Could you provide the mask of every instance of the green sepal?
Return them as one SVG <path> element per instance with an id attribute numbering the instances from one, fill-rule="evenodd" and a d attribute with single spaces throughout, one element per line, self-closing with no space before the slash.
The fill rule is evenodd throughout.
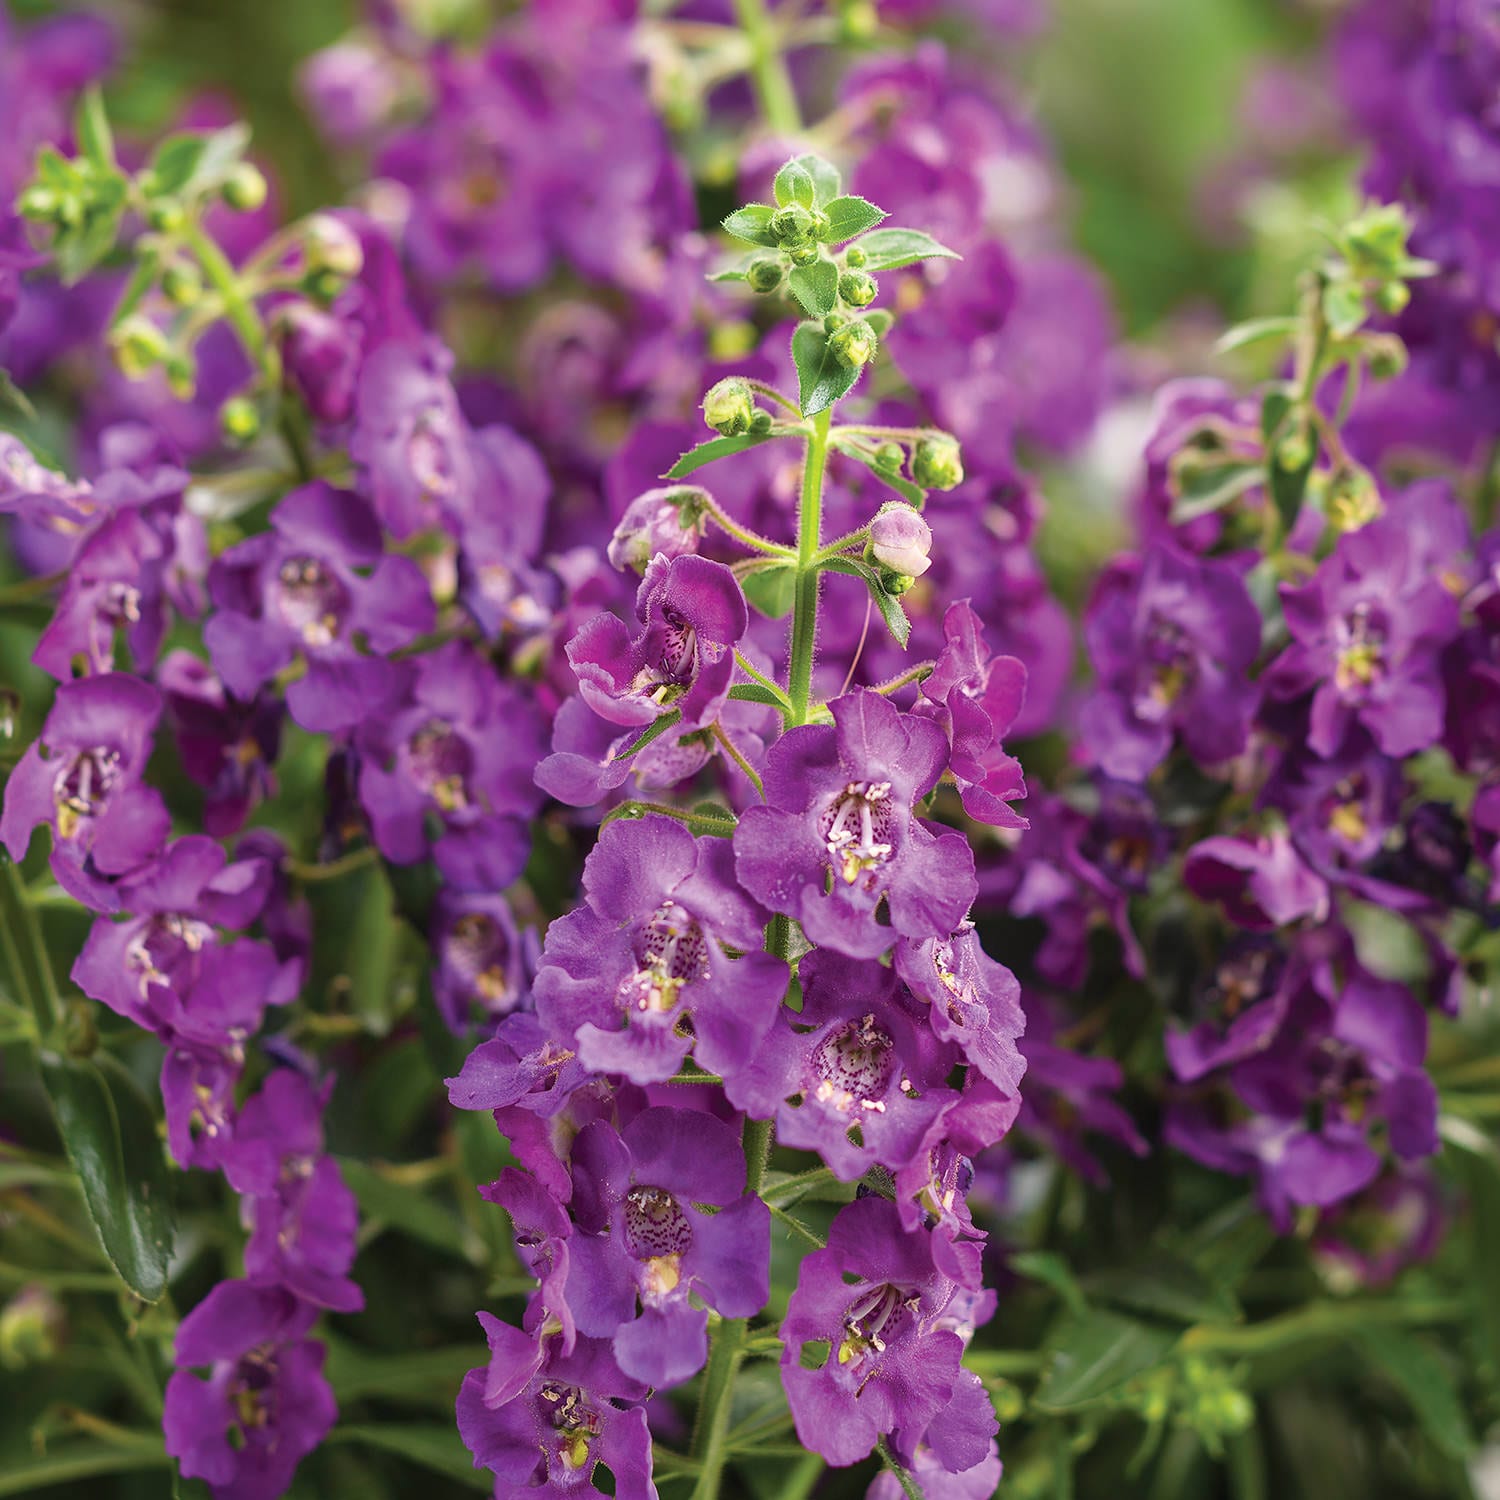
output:
<path id="1" fill-rule="evenodd" d="M 718 459 L 736 454 L 779 436 L 785 436 L 787 432 L 774 430 L 764 433 L 745 433 L 730 437 L 715 437 L 684 453 L 662 477 L 671 480 L 679 479 Z"/>
<path id="2" fill-rule="evenodd" d="M 882 585 L 880 571 L 862 560 L 848 557 L 836 557 L 827 560 L 822 566 L 828 570 L 858 577 L 864 580 L 874 602 L 891 634 L 902 648 L 907 647 L 911 631 L 911 623 L 898 598 L 886 592 Z"/>
<path id="3" fill-rule="evenodd" d="M 44 1052 L 39 1059 L 42 1079 L 53 1106 L 63 1144 L 80 1181 L 87 1210 L 107 1257 L 127 1286 L 144 1301 L 155 1302 L 165 1293 L 175 1231 L 170 1177 L 148 1097 L 118 1060 L 104 1052 L 85 1059 Z"/>
<path id="4" fill-rule="evenodd" d="M 818 237 L 830 244 L 840 244 L 878 226 L 887 216 L 886 212 L 859 196 L 839 196 L 827 204 L 825 210 L 829 220 L 828 230 Z M 864 269 L 874 269 L 868 265 Z"/>
<path id="5" fill-rule="evenodd" d="M 866 257 L 863 269 L 871 273 L 905 267 L 923 260 L 935 258 L 962 259 L 960 255 L 920 230 L 890 227 L 875 229 L 855 241 Z"/>
<path id="6" fill-rule="evenodd" d="M 811 265 L 792 269 L 787 282 L 789 289 L 809 317 L 820 319 L 834 311 L 838 301 L 838 270 L 832 261 L 820 259 Z"/>
<path id="7" fill-rule="evenodd" d="M 918 510 L 924 507 L 927 496 L 926 490 L 901 474 L 879 466 L 873 454 L 858 445 L 856 440 L 839 441 L 836 437 L 830 445 L 832 449 L 860 463 L 870 470 L 879 482 L 894 490 Z"/>
<path id="8" fill-rule="evenodd" d="M 781 243 L 768 227 L 775 210 L 771 205 L 751 204 L 737 210 L 722 220 L 722 228 L 736 238 L 759 245 L 775 248 Z"/>
<path id="9" fill-rule="evenodd" d="M 828 337 L 820 323 L 804 321 L 794 332 L 791 348 L 799 379 L 799 401 L 804 416 L 811 416 L 830 407 L 850 390 L 858 380 L 862 366 L 847 367 L 838 360 L 829 347 Z"/>
<path id="10" fill-rule="evenodd" d="M 796 570 L 790 563 L 774 567 L 760 569 L 745 576 L 741 581 L 747 602 L 760 613 L 768 618 L 779 619 L 790 613 L 794 605 L 796 586 Z M 731 688 L 731 697 L 737 690 Z"/>

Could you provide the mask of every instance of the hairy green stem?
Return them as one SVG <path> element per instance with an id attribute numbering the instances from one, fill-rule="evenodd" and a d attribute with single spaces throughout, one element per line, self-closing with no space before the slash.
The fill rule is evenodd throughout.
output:
<path id="1" fill-rule="evenodd" d="M 894 1475 L 904 1494 L 911 1500 L 924 1500 L 923 1491 L 911 1475 L 892 1453 L 885 1438 L 881 1437 L 877 1443 L 877 1451 L 882 1464 Z"/>
<path id="2" fill-rule="evenodd" d="M 799 515 L 797 568 L 789 667 L 789 694 L 792 704 L 794 725 L 807 723 L 812 671 L 816 643 L 819 573 L 816 561 L 820 546 L 822 494 L 831 414 L 827 409 L 815 415 L 805 458 Z"/>
<path id="3" fill-rule="evenodd" d="M 774 133 L 785 136 L 798 134 L 802 127 L 799 106 L 774 25 L 763 0 L 734 0 L 736 17 L 749 45 L 751 57 L 750 72 L 764 121 Z"/>
<path id="4" fill-rule="evenodd" d="M 750 550 L 779 558 L 790 559 L 796 556 L 794 550 L 738 523 L 721 508 L 710 496 L 702 504 L 705 513 L 718 527 Z"/>
<path id="5" fill-rule="evenodd" d="M 14 986 L 24 992 L 35 1018 L 39 1038 L 45 1041 L 56 1029 L 60 1020 L 60 1002 L 37 912 L 26 899 L 28 894 L 18 868 L 8 855 L 0 855 L 0 927 L 3 931 L 3 948 Z"/>
<path id="6" fill-rule="evenodd" d="M 712 1336 L 710 1352 L 704 1378 L 693 1447 L 700 1466 L 698 1478 L 692 1493 L 692 1500 L 717 1500 L 722 1471 L 730 1455 L 728 1437 L 734 1381 L 742 1358 L 748 1323 L 743 1319 L 721 1321 Z"/>

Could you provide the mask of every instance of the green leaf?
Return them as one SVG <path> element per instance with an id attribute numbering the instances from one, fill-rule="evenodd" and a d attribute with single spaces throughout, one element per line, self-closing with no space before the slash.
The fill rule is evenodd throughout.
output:
<path id="1" fill-rule="evenodd" d="M 396 960 L 401 931 L 394 894 L 382 868 L 377 865 L 360 872 L 361 891 L 349 929 L 344 971 L 348 975 L 350 1006 L 372 1036 L 388 1035 L 397 1015 L 399 970 Z"/>
<path id="2" fill-rule="evenodd" d="M 672 728 L 681 720 L 681 710 L 673 709 L 661 715 L 633 742 L 621 751 L 618 758 L 627 758 L 634 755 Z"/>
<path id="3" fill-rule="evenodd" d="M 788 707 L 787 701 L 783 695 L 758 683 L 736 684 L 730 691 L 729 697 L 734 700 L 754 702 L 781 709 Z M 762 576 L 761 574 L 751 574 L 751 578 Z"/>
<path id="4" fill-rule="evenodd" d="M 1279 384 L 1268 390 L 1262 405 L 1262 433 L 1267 449 L 1266 475 L 1268 488 L 1281 518 L 1284 533 L 1290 532 L 1299 512 L 1309 479 L 1318 457 L 1318 441 L 1315 433 L 1308 433 L 1309 455 L 1305 463 L 1293 469 L 1285 468 L 1278 457 L 1278 440 L 1285 435 L 1284 430 L 1297 405 L 1290 388 Z"/>
<path id="5" fill-rule="evenodd" d="M 1357 284 L 1347 281 L 1337 281 L 1326 287 L 1322 295 L 1322 309 L 1324 317 L 1333 333 L 1339 336 L 1347 336 L 1357 331 L 1367 319 L 1369 310 L 1364 292 Z"/>
<path id="6" fill-rule="evenodd" d="M 1092 1299 L 1138 1313 L 1187 1324 L 1233 1322 L 1243 1314 L 1231 1291 L 1209 1278 L 1188 1261 L 1159 1251 L 1150 1259 L 1136 1265 L 1108 1269 L 1087 1275 L 1081 1284 Z"/>
<path id="7" fill-rule="evenodd" d="M 837 304 L 839 273 L 832 261 L 821 259 L 808 266 L 793 268 L 788 278 L 788 287 L 809 317 L 821 319 L 833 311 Z"/>
<path id="8" fill-rule="evenodd" d="M 859 378 L 861 367 L 845 367 L 829 349 L 827 336 L 820 323 L 804 322 L 795 330 L 792 341 L 792 355 L 798 372 L 800 405 L 804 416 L 811 416 L 831 406 L 851 389 Z"/>
<path id="9" fill-rule="evenodd" d="M 821 237 L 826 243 L 839 244 L 876 227 L 888 216 L 885 212 L 862 197 L 850 195 L 836 198 L 827 204 L 825 211 L 829 219 L 829 228 Z"/>
<path id="10" fill-rule="evenodd" d="M 708 274 L 706 279 L 713 283 L 723 283 L 744 282 L 748 280 L 747 272 L 742 269 L 731 268 Z"/>
<path id="11" fill-rule="evenodd" d="M 925 504 L 927 496 L 926 490 L 897 472 L 879 466 L 870 450 L 860 446 L 856 440 L 839 441 L 836 437 L 831 445 L 833 449 L 863 464 L 883 484 L 894 490 L 916 508 L 920 510 Z"/>
<path id="12" fill-rule="evenodd" d="M 477 1262 L 483 1257 L 483 1248 L 452 1209 L 420 1189 L 392 1178 L 370 1163 L 342 1157 L 336 1160 L 346 1184 L 355 1195 L 363 1216 L 370 1220 L 379 1220 L 417 1241 L 447 1254 Z"/>
<path id="13" fill-rule="evenodd" d="M 865 311 L 862 315 L 867 323 L 871 326 L 877 337 L 883 339 L 896 322 L 895 315 L 891 310 L 884 308 L 873 308 Z"/>
<path id="14" fill-rule="evenodd" d="M 1216 341 L 1214 348 L 1217 353 L 1226 354 L 1272 338 L 1288 338 L 1297 330 L 1297 319 L 1289 316 L 1275 316 L 1249 320 L 1231 327 Z"/>
<path id="15" fill-rule="evenodd" d="M 840 194 L 842 185 L 840 173 L 834 165 L 816 154 L 805 154 L 795 159 L 796 164 L 805 170 L 814 181 L 814 206 L 824 207 Z"/>
<path id="16" fill-rule="evenodd" d="M 880 571 L 862 560 L 846 557 L 835 557 L 822 564 L 827 570 L 855 576 L 864 580 L 875 604 L 891 634 L 904 649 L 908 644 L 912 625 L 898 599 L 882 588 Z"/>
<path id="17" fill-rule="evenodd" d="M 866 256 L 865 270 L 873 272 L 900 268 L 930 258 L 962 259 L 959 255 L 922 231 L 893 227 L 876 229 L 855 241 Z"/>
<path id="18" fill-rule="evenodd" d="M 14 382 L 8 372 L 0 367 L 0 409 L 9 407 L 28 420 L 35 420 L 36 412 L 28 398 Z"/>
<path id="19" fill-rule="evenodd" d="M 791 160 L 776 173 L 773 188 L 777 204 L 781 206 L 796 204 L 809 208 L 813 207 L 815 200 L 815 185 L 812 176 L 798 160 Z"/>
<path id="20" fill-rule="evenodd" d="M 1365 1354 L 1387 1379 L 1400 1390 L 1429 1438 L 1439 1450 L 1453 1459 L 1464 1460 L 1474 1451 L 1474 1440 L 1460 1394 L 1446 1364 L 1426 1341 L 1403 1329 L 1371 1325 L 1356 1335 Z"/>
<path id="21" fill-rule="evenodd" d="M 1014 1253 L 1007 1258 L 1007 1266 L 1023 1277 L 1040 1282 L 1057 1292 L 1070 1312 L 1080 1316 L 1086 1314 L 1087 1302 L 1083 1292 L 1066 1259 L 1055 1251 L 1037 1250 Z"/>
<path id="22" fill-rule="evenodd" d="M 791 612 L 795 601 L 796 569 L 789 564 L 758 570 L 742 578 L 742 585 L 747 601 L 760 613 L 770 618 L 782 618 Z"/>
<path id="23" fill-rule="evenodd" d="M 763 434 L 748 433 L 730 437 L 715 437 L 684 453 L 662 477 L 668 479 L 679 479 L 716 460 L 739 453 L 785 433 L 774 431 Z"/>
<path id="24" fill-rule="evenodd" d="M 89 85 L 80 97 L 74 119 L 74 130 L 79 153 L 97 168 L 112 169 L 116 163 L 115 147 L 101 92 L 97 85 Z"/>
<path id="25" fill-rule="evenodd" d="M 1186 479 L 1179 479 L 1175 486 L 1176 494 L 1171 508 L 1170 519 L 1175 524 L 1181 524 L 1224 508 L 1243 495 L 1265 482 L 1266 472 L 1263 463 L 1234 460 L 1189 470 Z"/>
<path id="26" fill-rule="evenodd" d="M 117 174 L 99 184 L 81 223 L 75 228 L 59 233 L 53 244 L 53 254 L 60 279 L 68 286 L 75 284 L 90 272 L 114 249 L 126 203 L 125 179 Z"/>
<path id="27" fill-rule="evenodd" d="M 173 1500 L 213 1500 L 212 1488 L 202 1479 L 185 1477 L 179 1471 L 173 1474 L 172 1493 Z"/>
<path id="28" fill-rule="evenodd" d="M 157 148 L 147 165 L 150 176 L 148 186 L 152 194 L 175 196 L 205 191 L 218 185 L 241 160 L 250 140 L 250 128 L 241 122 L 210 133 L 184 133 L 168 137 Z"/>
<path id="29" fill-rule="evenodd" d="M 155 283 L 159 267 L 149 260 L 141 260 L 136 262 L 129 279 L 112 313 L 109 326 L 111 331 L 117 328 L 137 307 Z"/>
<path id="30" fill-rule="evenodd" d="M 1500 1243 L 1500 1161 L 1491 1145 L 1482 1151 L 1456 1148 L 1450 1140 L 1449 1145 L 1462 1166 L 1462 1174 L 1468 1197 L 1469 1265 L 1477 1271 L 1486 1266 L 1492 1266 L 1491 1273 L 1475 1274 L 1469 1278 L 1469 1290 L 1475 1301 L 1474 1322 L 1480 1345 L 1492 1369 L 1500 1370 L 1500 1278 L 1493 1274 L 1494 1247 Z"/>
<path id="31" fill-rule="evenodd" d="M 0 1496 L 30 1496 L 50 1486 L 150 1468 L 166 1468 L 173 1462 L 162 1449 L 160 1434 L 142 1434 L 139 1446 L 133 1443 L 128 1446 L 93 1439 L 56 1444 L 44 1457 L 7 1457 L 0 1471 Z"/>
<path id="32" fill-rule="evenodd" d="M 329 1353 L 325 1372 L 340 1404 L 372 1396 L 424 1405 L 450 1406 L 466 1372 L 484 1362 L 485 1350 L 471 1343 L 395 1354 L 371 1352 L 346 1339 L 325 1335 Z"/>
<path id="33" fill-rule="evenodd" d="M 1181 1330 L 1145 1323 L 1108 1309 L 1094 1309 L 1081 1316 L 1069 1314 L 1050 1343 L 1053 1359 L 1034 1395 L 1037 1407 L 1052 1411 L 1070 1410 L 1089 1405 L 1162 1362 L 1180 1338 Z"/>
<path id="34" fill-rule="evenodd" d="M 752 243 L 773 248 L 779 245 L 779 240 L 770 232 L 769 225 L 775 209 L 768 205 L 752 204 L 736 210 L 722 221 L 724 229 L 734 237 Z"/>
<path id="35" fill-rule="evenodd" d="M 43 1053 L 40 1067 L 67 1153 L 80 1181 L 88 1211 L 110 1262 L 132 1291 L 148 1302 L 156 1302 L 165 1291 L 175 1229 L 168 1171 L 148 1098 L 118 1061 L 104 1052 L 85 1060 Z"/>
<path id="36" fill-rule="evenodd" d="M 477 1468 L 452 1423 L 408 1424 L 383 1422 L 378 1425 L 335 1427 L 325 1440 L 329 1442 L 353 1442 L 397 1455 L 479 1492 L 491 1492 L 496 1484 L 491 1471 Z"/>

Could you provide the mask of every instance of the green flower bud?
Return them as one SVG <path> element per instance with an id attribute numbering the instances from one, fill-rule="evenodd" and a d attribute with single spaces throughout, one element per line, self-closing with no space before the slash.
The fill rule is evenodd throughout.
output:
<path id="1" fill-rule="evenodd" d="M 183 401 L 191 400 L 196 391 L 196 364 L 192 356 L 185 353 L 170 354 L 165 362 L 164 368 L 169 389 L 176 398 Z"/>
<path id="2" fill-rule="evenodd" d="M 846 323 L 829 336 L 828 347 L 840 364 L 849 369 L 858 369 L 868 364 L 875 356 L 878 344 L 874 331 L 866 321 L 859 319 Z"/>
<path id="3" fill-rule="evenodd" d="M 730 377 L 717 382 L 706 394 L 702 406 L 706 424 L 722 436 L 737 436 L 750 430 L 755 417 L 754 396 L 747 382 L 742 377 Z"/>
<path id="4" fill-rule="evenodd" d="M 177 262 L 166 267 L 161 278 L 162 291 L 169 301 L 180 307 L 190 306 L 197 301 L 202 291 L 202 278 L 196 267 L 186 262 Z"/>
<path id="5" fill-rule="evenodd" d="M 1381 515 L 1386 509 L 1373 476 L 1362 467 L 1348 467 L 1339 469 L 1327 487 L 1324 506 L 1329 522 L 1336 532 L 1344 533 L 1360 529 Z"/>
<path id="6" fill-rule="evenodd" d="M 886 442 L 879 445 L 874 454 L 876 466 L 886 472 L 899 473 L 905 461 L 905 451 L 899 442 Z"/>
<path id="7" fill-rule="evenodd" d="M 922 438 L 917 444 L 913 454 L 911 470 L 914 481 L 925 488 L 947 491 L 962 483 L 965 477 L 960 446 L 956 440 L 944 433 Z"/>
<path id="8" fill-rule="evenodd" d="M 784 247 L 794 266 L 806 266 L 816 263 L 820 257 L 819 245 L 812 241 L 789 243 Z"/>
<path id="9" fill-rule="evenodd" d="M 1366 347 L 1369 369 L 1372 377 L 1378 380 L 1391 379 L 1401 374 L 1407 368 L 1408 356 L 1404 343 L 1394 334 L 1369 335 Z"/>
<path id="10" fill-rule="evenodd" d="M 307 219 L 302 232 L 302 247 L 307 270 L 311 273 L 327 270 L 344 279 L 356 277 L 363 267 L 363 252 L 358 236 L 342 221 L 328 214 L 318 213 Z"/>
<path id="11" fill-rule="evenodd" d="M 750 430 L 753 434 L 762 435 L 770 431 L 773 419 L 770 412 L 757 408 L 750 424 Z"/>
<path id="12" fill-rule="evenodd" d="M 917 581 L 915 577 L 886 570 L 881 573 L 881 587 L 886 594 L 895 597 L 899 597 L 910 591 Z"/>
<path id="13" fill-rule="evenodd" d="M 63 1306 L 51 1292 L 42 1286 L 25 1286 L 0 1312 L 0 1364 L 10 1370 L 19 1370 L 29 1365 L 48 1363 L 58 1355 L 65 1332 L 65 1316 Z"/>
<path id="14" fill-rule="evenodd" d="M 246 396 L 241 395 L 229 398 L 221 406 L 219 412 L 219 422 L 221 430 L 228 441 L 236 445 L 248 444 L 258 436 L 261 429 L 261 415 L 256 403 Z"/>
<path id="15" fill-rule="evenodd" d="M 1295 472 L 1303 468 L 1311 461 L 1313 454 L 1311 439 L 1305 430 L 1294 429 L 1281 438 L 1275 449 L 1275 461 L 1280 468 L 1288 472 Z"/>
<path id="16" fill-rule="evenodd" d="M 1399 281 L 1389 281 L 1378 287 L 1374 295 L 1377 307 L 1383 312 L 1393 316 L 1398 314 L 1406 308 L 1411 299 L 1410 291 L 1404 283 Z"/>
<path id="17" fill-rule="evenodd" d="M 235 211 L 247 212 L 257 210 L 265 203 L 268 193 L 268 186 L 264 175 L 250 162 L 240 162 L 232 170 L 222 183 L 220 190 L 224 202 Z"/>
<path id="18" fill-rule="evenodd" d="M 831 222 L 826 212 L 815 207 L 812 211 L 812 223 L 810 231 L 813 238 L 821 240 L 829 234 L 831 227 Z"/>
<path id="19" fill-rule="evenodd" d="M 124 320 L 111 336 L 111 344 L 116 364 L 127 379 L 141 379 L 165 359 L 169 346 L 165 335 L 157 325 L 144 317 L 134 316 Z"/>
<path id="20" fill-rule="evenodd" d="M 867 253 L 857 245 L 851 245 L 845 252 L 845 261 L 850 268 L 857 269 L 866 265 L 868 258 Z"/>
<path id="21" fill-rule="evenodd" d="M 822 324 L 824 333 L 830 336 L 850 321 L 843 313 L 833 312 L 824 317 Z"/>
<path id="22" fill-rule="evenodd" d="M 323 306 L 331 304 L 348 285 L 347 278 L 327 268 L 315 271 L 304 277 L 302 284 L 304 291 L 311 300 Z"/>
<path id="23" fill-rule="evenodd" d="M 753 292 L 760 294 L 769 294 L 775 292 L 782 282 L 785 273 L 783 264 L 778 257 L 766 256 L 752 261 L 746 272 L 747 281 Z"/>
<path id="24" fill-rule="evenodd" d="M 1020 1388 L 1010 1381 L 996 1379 L 991 1386 L 990 1390 L 997 1417 L 1003 1423 L 1013 1422 L 1020 1419 L 1025 1410 L 1025 1397 Z"/>
<path id="25" fill-rule="evenodd" d="M 814 223 L 812 210 L 800 204 L 793 203 L 777 210 L 770 219 L 769 230 L 781 242 L 794 242 L 808 239 Z"/>
<path id="26" fill-rule="evenodd" d="M 40 185 L 34 185 L 27 188 L 17 200 L 16 207 L 21 216 L 36 222 L 48 222 L 56 215 L 59 204 L 58 195 L 53 191 Z"/>
<path id="27" fill-rule="evenodd" d="M 867 42 L 875 35 L 878 28 L 878 17 L 876 6 L 869 0 L 847 0 L 839 6 L 838 18 L 841 40 L 858 43 Z"/>
<path id="28" fill-rule="evenodd" d="M 844 301 L 857 308 L 868 306 L 877 297 L 878 287 L 874 278 L 867 273 L 859 270 L 845 271 L 838 281 L 838 292 Z"/>
<path id="29" fill-rule="evenodd" d="M 182 228 L 185 222 L 185 213 L 183 207 L 177 200 L 169 198 L 159 198 L 153 200 L 148 206 L 146 213 L 147 225 L 155 232 L 165 234 L 174 234 Z"/>

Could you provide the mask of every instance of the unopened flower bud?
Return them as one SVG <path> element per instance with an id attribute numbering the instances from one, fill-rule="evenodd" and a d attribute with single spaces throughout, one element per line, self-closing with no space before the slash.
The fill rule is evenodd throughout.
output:
<path id="1" fill-rule="evenodd" d="M 166 267 L 162 274 L 161 285 L 164 294 L 175 306 L 186 307 L 196 302 L 203 291 L 201 275 L 191 263 L 177 262 Z"/>
<path id="2" fill-rule="evenodd" d="M 945 434 L 923 437 L 917 444 L 912 457 L 912 476 L 916 483 L 926 488 L 947 491 L 962 483 L 965 477 L 960 446 L 956 440 Z"/>
<path id="3" fill-rule="evenodd" d="M 875 451 L 874 460 L 877 467 L 889 473 L 899 473 L 905 460 L 905 451 L 899 442 L 886 442 L 879 445 Z"/>
<path id="4" fill-rule="evenodd" d="M 185 401 L 192 399 L 196 391 L 196 363 L 192 356 L 185 353 L 170 353 L 164 363 L 164 368 L 169 389 L 177 399 Z"/>
<path id="5" fill-rule="evenodd" d="M 830 336 L 845 325 L 849 320 L 845 314 L 834 312 L 826 315 L 822 322 L 823 332 Z"/>
<path id="6" fill-rule="evenodd" d="M 621 571 L 632 570 L 643 573 L 651 558 L 659 554 L 671 558 L 698 550 L 708 492 L 697 486 L 673 486 L 647 491 L 632 501 L 616 527 L 607 552 L 610 564 Z"/>
<path id="7" fill-rule="evenodd" d="M 779 258 L 771 256 L 766 256 L 757 259 L 750 264 L 746 272 L 746 279 L 752 291 L 761 294 L 768 294 L 773 292 L 780 286 L 784 276 L 784 268 Z"/>
<path id="8" fill-rule="evenodd" d="M 364 257 L 359 237 L 349 226 L 331 214 L 319 213 L 310 217 L 303 228 L 302 243 L 306 267 L 310 274 L 326 271 L 344 279 L 356 277 L 363 267 Z"/>
<path id="9" fill-rule="evenodd" d="M 1280 468 L 1287 472 L 1295 472 L 1305 467 L 1311 461 L 1313 453 L 1311 440 L 1306 431 L 1299 428 L 1287 433 L 1277 444 L 1275 450 L 1275 461 Z"/>
<path id="10" fill-rule="evenodd" d="M 874 331 L 868 323 L 862 320 L 853 320 L 836 330 L 828 339 L 828 347 L 840 364 L 849 369 L 860 369 L 874 358 L 878 345 Z"/>
<path id="11" fill-rule="evenodd" d="M 707 426 L 724 436 L 735 436 L 748 432 L 756 414 L 753 394 L 747 382 L 742 377 L 730 377 L 717 382 L 705 396 L 702 407 Z"/>
<path id="12" fill-rule="evenodd" d="M 1399 281 L 1391 281 L 1382 284 L 1375 292 L 1375 302 L 1381 311 L 1390 315 L 1397 315 L 1407 307 L 1411 299 L 1410 291 L 1404 283 Z"/>
<path id="13" fill-rule="evenodd" d="M 1409 361 L 1406 347 L 1399 337 L 1389 334 L 1369 335 L 1366 346 L 1369 369 L 1372 377 L 1379 380 L 1392 379 L 1404 372 Z"/>
<path id="14" fill-rule="evenodd" d="M 855 307 L 862 308 L 869 305 L 876 297 L 878 289 L 875 279 L 867 273 L 859 270 L 845 272 L 840 278 L 838 284 L 838 292 L 844 301 Z"/>
<path id="15" fill-rule="evenodd" d="M 251 162 L 240 162 L 232 170 L 223 182 L 220 190 L 223 200 L 230 208 L 243 212 L 255 211 L 264 205 L 268 194 L 268 186 L 264 175 Z"/>
<path id="16" fill-rule="evenodd" d="M 813 228 L 814 220 L 812 210 L 800 204 L 793 203 L 777 210 L 772 216 L 769 223 L 770 232 L 779 240 L 785 242 L 795 242 L 807 239 Z"/>
<path id="17" fill-rule="evenodd" d="M 137 316 L 125 319 L 110 337 L 116 364 L 127 379 L 140 379 L 164 360 L 168 351 L 168 342 L 162 330 L 147 318 Z"/>
<path id="18" fill-rule="evenodd" d="M 820 257 L 819 245 L 812 241 L 805 242 L 790 243 L 785 246 L 786 252 L 794 266 L 804 267 L 816 263 Z"/>
<path id="19" fill-rule="evenodd" d="M 1380 516 L 1385 508 L 1373 476 L 1361 466 L 1339 469 L 1328 486 L 1323 505 L 1331 526 L 1340 533 L 1358 530 Z"/>
<path id="20" fill-rule="evenodd" d="M 222 433 L 229 442 L 237 446 L 249 444 L 258 436 L 261 429 L 261 415 L 256 403 L 246 396 L 241 395 L 229 398 L 221 406 L 219 412 L 219 422 Z"/>
<path id="21" fill-rule="evenodd" d="M 812 211 L 812 221 L 810 233 L 814 239 L 823 240 L 829 233 L 832 224 L 826 212 L 816 207 Z"/>
<path id="22" fill-rule="evenodd" d="M 29 186 L 16 201 L 16 209 L 22 217 L 37 222 L 46 222 L 52 219 L 57 213 L 59 201 L 57 194 L 51 190 L 40 185 Z"/>
<path id="23" fill-rule="evenodd" d="M 47 1288 L 32 1285 L 25 1287 L 0 1310 L 0 1364 L 10 1370 L 19 1370 L 27 1366 L 51 1361 L 59 1352 L 65 1332 L 65 1316 L 63 1306 Z"/>
<path id="24" fill-rule="evenodd" d="M 850 245 L 844 253 L 846 264 L 852 269 L 859 269 L 866 265 L 868 258 L 867 253 L 857 245 Z"/>
<path id="25" fill-rule="evenodd" d="M 757 408 L 750 424 L 750 432 L 757 435 L 764 435 L 770 431 L 773 419 L 770 413 L 763 409 Z"/>
<path id="26" fill-rule="evenodd" d="M 868 559 L 894 574 L 912 580 L 924 574 L 931 565 L 932 532 L 925 520 L 913 507 L 903 502 L 892 502 L 883 506 L 869 525 Z M 906 592 L 902 587 L 887 592 Z"/>
<path id="27" fill-rule="evenodd" d="M 159 198 L 153 200 L 147 208 L 146 217 L 149 228 L 157 233 L 166 234 L 174 234 L 182 228 L 185 221 L 185 213 L 180 203 L 172 198 Z"/>

